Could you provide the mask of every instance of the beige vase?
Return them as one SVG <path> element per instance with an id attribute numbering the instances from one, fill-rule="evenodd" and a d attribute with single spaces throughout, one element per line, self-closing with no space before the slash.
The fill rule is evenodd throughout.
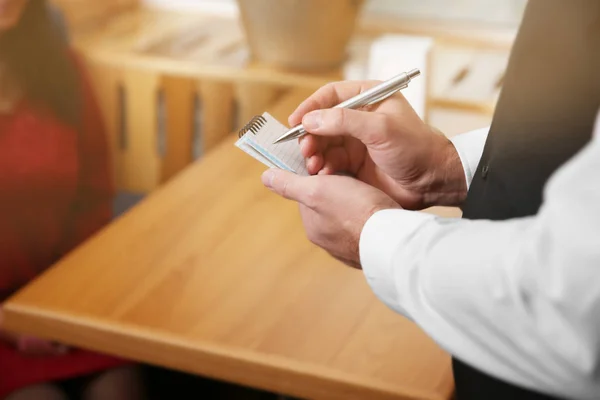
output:
<path id="1" fill-rule="evenodd" d="M 289 69 L 304 70 L 329 70 L 340 66 L 345 60 L 348 43 L 353 33 L 364 0 L 237 0 L 239 6 L 241 19 L 253 59 L 261 63 Z"/>

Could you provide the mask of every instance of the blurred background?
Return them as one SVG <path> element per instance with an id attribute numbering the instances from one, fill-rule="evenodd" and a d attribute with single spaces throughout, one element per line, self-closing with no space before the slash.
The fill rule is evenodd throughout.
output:
<path id="1" fill-rule="evenodd" d="M 301 99 L 329 81 L 343 79 L 384 79 L 413 68 L 420 68 L 423 74 L 404 92 L 418 113 L 448 136 L 488 125 L 491 119 L 511 46 L 525 6 L 525 0 L 422 0 L 417 2 L 408 0 L 105 0 L 51 0 L 59 19 L 63 21 L 70 43 L 86 61 L 110 138 L 114 172 L 119 191 L 114 211 L 118 214 L 175 175 L 193 161 L 205 155 L 253 116 L 263 112 L 279 102 L 291 112 Z"/>

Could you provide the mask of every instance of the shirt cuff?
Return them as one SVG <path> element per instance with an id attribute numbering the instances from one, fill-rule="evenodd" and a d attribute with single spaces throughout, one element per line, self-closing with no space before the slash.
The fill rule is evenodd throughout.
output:
<path id="1" fill-rule="evenodd" d="M 374 293 L 382 302 L 395 311 L 410 319 L 411 317 L 408 312 L 399 301 L 396 280 L 402 273 L 398 269 L 405 266 L 394 264 L 393 260 L 397 258 L 397 254 L 405 248 L 405 243 L 427 222 L 437 218 L 432 214 L 396 209 L 378 211 L 369 218 L 362 230 L 359 243 L 359 252 L 362 269 L 367 281 Z"/>
<path id="2" fill-rule="evenodd" d="M 489 131 L 489 127 L 472 131 L 452 137 L 450 140 L 453 144 L 459 156 L 464 169 L 467 186 L 467 190 L 469 188 L 474 176 L 481 158 L 485 144 Z"/>

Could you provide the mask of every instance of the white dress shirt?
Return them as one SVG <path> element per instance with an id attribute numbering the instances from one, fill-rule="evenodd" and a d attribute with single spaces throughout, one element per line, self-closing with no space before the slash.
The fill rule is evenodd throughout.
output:
<path id="1" fill-rule="evenodd" d="M 360 257 L 365 276 L 377 297 L 395 311 L 414 321 L 444 349 L 476 368 L 505 381 L 537 391 L 577 399 L 600 399 L 600 113 L 593 138 L 584 149 L 554 173 L 545 187 L 543 204 L 536 216 L 500 221 L 442 218 L 427 213 L 401 210 L 386 210 L 375 213 L 366 223 L 360 238 Z M 461 158 L 469 184 L 480 159 L 487 134 L 487 129 L 457 136 L 452 140 Z"/>

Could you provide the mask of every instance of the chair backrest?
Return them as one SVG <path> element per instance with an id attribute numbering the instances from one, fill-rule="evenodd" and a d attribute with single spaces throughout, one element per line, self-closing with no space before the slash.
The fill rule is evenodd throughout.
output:
<path id="1" fill-rule="evenodd" d="M 175 76 L 157 71 L 146 71 L 132 67 L 116 66 L 88 60 L 88 65 L 97 98 L 102 111 L 110 143 L 116 183 L 119 190 L 132 193 L 148 193 L 170 179 L 192 162 L 208 152 L 235 129 L 234 106 L 236 102 L 233 85 L 227 82 L 209 81 L 189 77 Z"/>

